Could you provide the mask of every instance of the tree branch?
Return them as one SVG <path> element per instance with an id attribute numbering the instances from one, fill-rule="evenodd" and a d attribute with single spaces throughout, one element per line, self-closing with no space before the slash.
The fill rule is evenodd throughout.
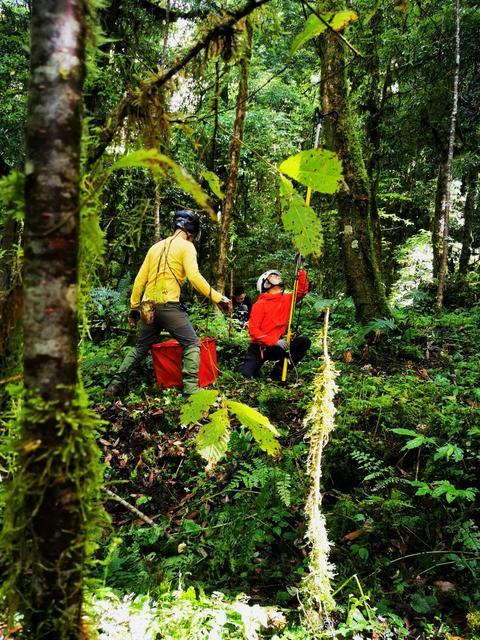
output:
<path id="1" fill-rule="evenodd" d="M 102 486 L 102 489 L 108 496 L 114 500 L 119 503 L 128 510 L 146 523 L 152 526 L 155 525 L 155 522 L 145 514 L 132 505 L 128 502 L 110 490 Z"/>
<path id="2" fill-rule="evenodd" d="M 212 27 L 184 56 L 180 58 L 169 68 L 140 83 L 140 93 L 147 97 L 163 86 L 213 41 L 225 34 L 239 21 L 261 6 L 265 4 L 270 0 L 248 0 L 244 6 L 236 11 L 228 12 L 225 18 Z M 107 118 L 108 123 L 101 132 L 98 143 L 88 154 L 87 166 L 90 166 L 98 160 L 111 142 L 123 122 L 134 102 L 139 100 L 138 90 L 129 89 L 125 96 Z"/>

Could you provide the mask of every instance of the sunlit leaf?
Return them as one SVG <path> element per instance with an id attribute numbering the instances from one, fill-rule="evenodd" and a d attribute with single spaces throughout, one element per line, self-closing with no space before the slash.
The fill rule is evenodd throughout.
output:
<path id="1" fill-rule="evenodd" d="M 261 449 L 270 455 L 274 456 L 279 454 L 281 450 L 281 446 L 276 438 L 279 434 L 273 425 L 269 422 L 268 418 L 264 416 L 256 410 L 242 403 L 234 401 L 228 400 L 227 403 L 228 408 L 238 419 L 241 423 L 251 431 L 253 437 Z"/>
<path id="2" fill-rule="evenodd" d="M 198 452 L 209 464 L 216 463 L 226 452 L 230 436 L 229 419 L 226 409 L 220 409 L 211 414 L 210 418 L 210 422 L 202 426 L 195 439 L 196 448 Z"/>
<path id="3" fill-rule="evenodd" d="M 293 41 L 290 50 L 290 55 L 294 54 L 304 43 L 315 37 L 316 37 L 325 31 L 327 27 L 316 15 L 311 14 L 306 21 L 304 28 L 301 33 L 298 34 Z M 354 11 L 346 10 L 335 14 L 325 14 L 321 16 L 335 31 L 339 31 L 350 21 L 357 19 L 357 15 Z"/>
<path id="4" fill-rule="evenodd" d="M 321 255 L 323 248 L 323 234 L 321 222 L 311 207 L 307 206 L 301 196 L 297 193 L 288 179 L 281 177 L 280 192 L 282 203 L 282 220 L 285 230 L 289 233 L 296 248 L 303 256 L 314 255 Z"/>
<path id="5" fill-rule="evenodd" d="M 225 194 L 222 192 L 220 179 L 214 172 L 210 171 L 202 171 L 202 176 L 207 182 L 211 191 L 220 199 L 222 200 L 225 198 Z"/>
<path id="6" fill-rule="evenodd" d="M 141 167 L 149 169 L 156 175 L 162 177 L 172 177 L 179 187 L 194 198 L 201 208 L 205 209 L 209 213 L 213 220 L 217 221 L 216 215 L 210 204 L 209 197 L 192 176 L 172 159 L 155 149 L 140 149 L 119 159 L 112 167 L 112 170 L 122 169 L 130 167 Z"/>
<path id="7" fill-rule="evenodd" d="M 279 168 L 281 172 L 285 174 L 304 185 L 322 193 L 332 194 L 339 190 L 342 183 L 342 165 L 336 153 L 323 149 L 308 149 L 300 152 L 288 158 L 282 162 Z"/>
<path id="8" fill-rule="evenodd" d="M 180 420 L 182 424 L 191 424 L 199 421 L 218 397 L 218 392 L 215 390 L 200 390 L 189 396 L 188 401 L 183 406 L 180 413 Z"/>

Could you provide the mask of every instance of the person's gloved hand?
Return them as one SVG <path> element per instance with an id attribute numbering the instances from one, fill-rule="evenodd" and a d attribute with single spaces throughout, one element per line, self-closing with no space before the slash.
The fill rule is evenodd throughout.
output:
<path id="1" fill-rule="evenodd" d="M 222 296 L 222 298 L 217 304 L 217 306 L 222 312 L 227 313 L 231 311 L 232 307 L 232 303 L 230 299 L 225 296 Z"/>
<path id="2" fill-rule="evenodd" d="M 129 312 L 127 318 L 128 322 L 130 326 L 136 326 L 136 325 L 140 318 L 140 310 L 137 308 L 131 308 Z"/>
<path id="3" fill-rule="evenodd" d="M 289 351 L 287 350 L 289 349 L 287 341 L 284 339 L 279 339 L 276 343 L 275 347 L 276 346 L 277 346 L 281 348 L 285 351 Z"/>

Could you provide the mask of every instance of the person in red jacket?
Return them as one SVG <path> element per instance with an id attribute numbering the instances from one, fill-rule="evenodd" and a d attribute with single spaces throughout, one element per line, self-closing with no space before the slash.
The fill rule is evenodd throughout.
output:
<path id="1" fill-rule="evenodd" d="M 288 346 L 284 336 L 287 329 L 293 293 L 284 293 L 284 286 L 281 274 L 278 270 L 271 270 L 262 274 L 258 280 L 257 287 L 260 295 L 252 307 L 249 322 L 250 345 L 243 363 L 238 367 L 238 371 L 248 378 L 257 376 L 261 367 L 266 360 L 278 361 L 274 368 L 273 376 L 280 378 L 284 360 L 288 350 Z M 291 363 L 296 364 L 303 358 L 311 344 L 310 338 L 303 336 L 299 336 L 291 340 L 289 356 Z M 297 301 L 305 296 L 308 291 L 308 282 L 305 270 L 300 269 L 298 275 Z"/>

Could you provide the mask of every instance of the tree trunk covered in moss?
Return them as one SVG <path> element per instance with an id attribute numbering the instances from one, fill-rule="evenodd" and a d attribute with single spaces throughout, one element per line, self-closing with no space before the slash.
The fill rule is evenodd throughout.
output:
<path id="1" fill-rule="evenodd" d="M 473 225 L 476 209 L 477 183 L 479 171 L 479 167 L 474 167 L 469 170 L 465 179 L 466 195 L 464 210 L 464 223 L 462 235 L 462 246 L 459 264 L 459 272 L 464 275 L 468 273 L 471 254 L 471 249 L 473 241 Z"/>
<path id="2" fill-rule="evenodd" d="M 77 347 L 77 301 L 80 158 L 82 90 L 84 76 L 85 6 L 83 0 L 33 0 L 31 20 L 31 75 L 26 132 L 24 266 L 24 365 L 25 397 L 21 420 L 21 437 L 17 467 L 5 516 L 2 540 L 3 595 L 7 597 L 11 609 L 22 614 L 25 636 L 32 640 L 73 640 L 81 637 L 82 578 L 86 544 L 88 510 L 84 493 L 92 491 L 96 460 L 91 427 L 88 423 L 88 410 L 80 407 L 78 396 Z"/>
<path id="3" fill-rule="evenodd" d="M 245 49 L 239 64 L 239 84 L 236 102 L 236 113 L 233 134 L 229 151 L 229 166 L 222 211 L 219 234 L 219 240 L 217 266 L 217 276 L 216 289 L 223 291 L 227 275 L 227 256 L 229 241 L 229 232 L 233 217 L 239 164 L 244 127 L 244 123 L 247 107 L 246 102 L 248 95 L 248 75 L 251 56 L 252 34 L 252 27 L 247 17 L 245 24 Z"/>
<path id="4" fill-rule="evenodd" d="M 387 316 L 389 312 L 376 254 L 373 226 L 370 209 L 370 187 L 361 149 L 350 110 L 345 69 L 345 57 L 344 46 L 334 33 L 326 32 L 321 38 L 320 44 L 321 54 L 321 85 L 322 109 L 324 113 L 335 111 L 339 114 L 337 119 L 330 117 L 325 121 L 326 147 L 338 153 L 342 161 L 345 185 L 337 195 L 337 200 L 344 267 L 349 295 L 353 297 L 358 321 L 367 322 L 372 319 Z M 340 10 L 341 6 L 329 1 L 322 5 L 322 10 Z"/>

